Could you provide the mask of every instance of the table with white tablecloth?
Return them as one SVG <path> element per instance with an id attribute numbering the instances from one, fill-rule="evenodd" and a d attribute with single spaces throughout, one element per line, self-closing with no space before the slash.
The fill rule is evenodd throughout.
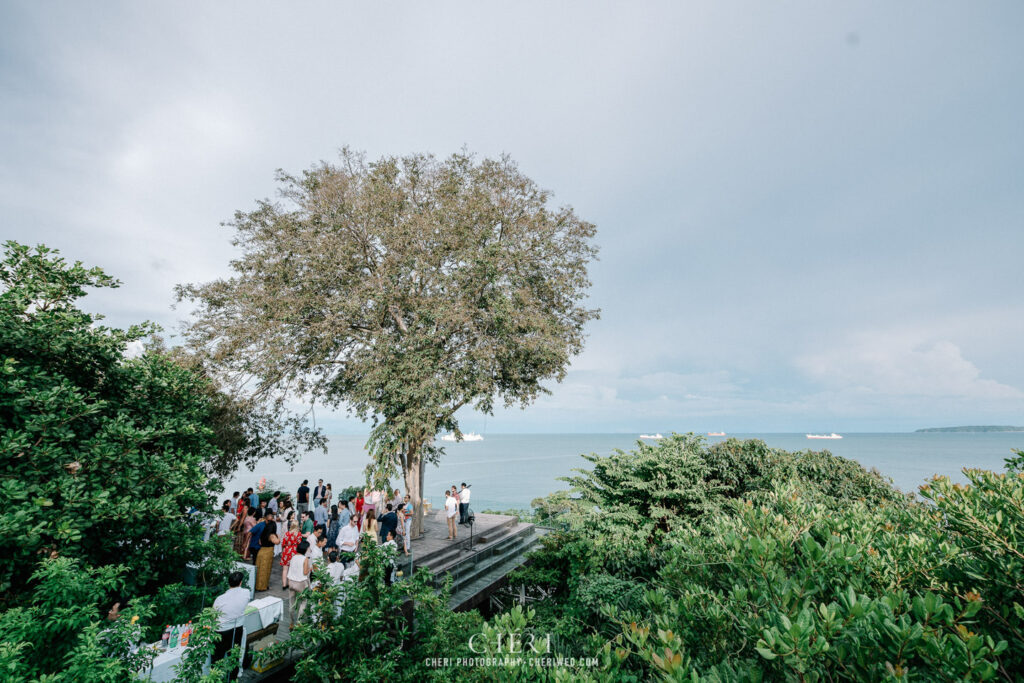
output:
<path id="1" fill-rule="evenodd" d="M 269 596 L 249 602 L 242 616 L 230 627 L 243 626 L 239 666 L 244 656 L 247 635 L 279 622 L 283 615 L 283 599 Z M 145 672 L 140 674 L 139 678 L 157 683 L 171 682 L 177 678 L 175 669 L 181 662 L 186 648 L 179 648 L 161 651 L 153 661 L 151 667 Z"/>

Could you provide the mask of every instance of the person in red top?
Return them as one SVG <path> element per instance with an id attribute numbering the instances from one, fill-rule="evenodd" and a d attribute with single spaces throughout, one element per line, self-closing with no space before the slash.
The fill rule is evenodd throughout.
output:
<path id="1" fill-rule="evenodd" d="M 282 567 L 282 588 L 288 588 L 287 569 L 292 558 L 296 552 L 296 548 L 302 539 L 298 523 L 293 521 L 290 526 L 288 532 L 284 534 L 281 540 L 281 556 L 280 563 Z"/>
<path id="2" fill-rule="evenodd" d="M 361 530 L 362 516 L 364 505 L 364 500 L 363 491 L 359 490 L 355 499 L 355 512 L 357 520 L 357 528 Z"/>

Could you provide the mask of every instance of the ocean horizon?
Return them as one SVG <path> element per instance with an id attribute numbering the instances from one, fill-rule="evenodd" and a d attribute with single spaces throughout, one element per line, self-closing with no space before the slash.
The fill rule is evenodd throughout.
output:
<path id="1" fill-rule="evenodd" d="M 472 487 L 474 510 L 530 508 L 532 500 L 570 487 L 558 478 L 571 475 L 574 469 L 589 467 L 581 454 L 609 455 L 617 449 L 630 450 L 636 446 L 640 433 L 580 433 L 486 434 L 481 442 L 439 442 L 446 450 L 438 466 L 426 466 L 424 496 L 436 507 L 442 502 L 444 489 L 465 482 Z M 933 475 L 943 475 L 964 483 L 964 467 L 1003 471 L 1005 459 L 1013 455 L 1013 449 L 1024 449 L 1024 432 L 842 432 L 843 439 L 827 440 L 806 439 L 805 433 L 779 432 L 759 432 L 704 436 L 710 444 L 730 438 L 763 440 L 768 446 L 790 451 L 825 450 L 879 471 L 904 492 L 913 492 Z M 257 484 L 261 478 L 284 491 L 294 492 L 303 479 L 324 479 L 336 493 L 349 486 L 362 485 L 364 469 L 370 459 L 364 447 L 368 435 L 337 434 L 328 436 L 328 452 L 308 452 L 292 468 L 281 459 L 261 461 L 253 472 L 243 469 L 225 481 L 225 494 Z M 400 475 L 392 479 L 392 487 L 406 491 Z"/>

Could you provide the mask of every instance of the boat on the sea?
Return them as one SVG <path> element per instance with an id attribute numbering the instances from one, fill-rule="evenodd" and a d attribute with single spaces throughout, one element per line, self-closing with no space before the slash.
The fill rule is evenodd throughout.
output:
<path id="1" fill-rule="evenodd" d="M 832 434 L 826 435 L 806 434 L 806 439 L 842 439 L 842 436 L 833 432 Z"/>
<path id="2" fill-rule="evenodd" d="M 708 431 L 707 436 L 724 436 L 727 434 L 724 432 L 709 432 Z"/>
<path id="3" fill-rule="evenodd" d="M 483 436 L 476 433 L 471 432 L 462 434 L 462 441 L 480 441 L 485 440 Z M 448 442 L 454 442 L 458 440 L 453 432 L 442 436 L 440 440 Z"/>
<path id="4" fill-rule="evenodd" d="M 656 440 L 665 438 L 659 433 L 651 435 L 647 434 L 641 434 L 639 438 L 644 439 Z"/>

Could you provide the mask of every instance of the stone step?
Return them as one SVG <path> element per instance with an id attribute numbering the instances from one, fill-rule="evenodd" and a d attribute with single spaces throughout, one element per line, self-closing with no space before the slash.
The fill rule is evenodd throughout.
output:
<path id="1" fill-rule="evenodd" d="M 521 532 L 508 537 L 500 544 L 496 545 L 486 552 L 482 552 L 453 563 L 437 574 L 437 586 L 442 585 L 447 575 L 452 577 L 452 593 L 458 593 L 467 585 L 473 584 L 483 575 L 491 573 L 494 568 L 517 558 L 521 558 L 532 548 L 536 541 L 535 535 L 532 527 L 528 527 Z"/>
<path id="2" fill-rule="evenodd" d="M 469 527 L 458 526 L 459 537 L 457 541 L 448 543 L 442 547 L 429 551 L 417 553 L 414 562 L 415 566 L 428 566 L 432 568 L 444 562 L 446 558 L 457 555 L 469 549 L 470 541 Z M 474 548 L 479 544 L 488 542 L 499 538 L 510 530 L 520 525 L 515 517 L 509 517 L 497 524 L 482 529 L 478 524 L 474 530 L 472 541 Z"/>
<path id="3" fill-rule="evenodd" d="M 493 539 L 488 544 L 474 544 L 474 551 L 468 551 L 457 556 L 446 557 L 444 563 L 435 565 L 431 568 L 440 579 L 445 573 L 449 573 L 461 564 L 484 561 L 488 558 L 506 554 L 520 545 L 523 540 L 532 536 L 535 528 L 531 525 L 523 525 L 514 529 L 509 529 L 498 537 Z"/>
<path id="4" fill-rule="evenodd" d="M 459 589 L 453 592 L 449 600 L 449 606 L 454 610 L 470 609 L 478 605 L 481 599 L 487 599 L 480 594 L 489 593 L 496 587 L 506 580 L 507 575 L 527 561 L 529 552 L 538 543 L 539 535 L 532 537 L 521 551 L 511 556 L 507 556 L 501 561 L 474 576 L 472 580 L 463 584 Z"/>

